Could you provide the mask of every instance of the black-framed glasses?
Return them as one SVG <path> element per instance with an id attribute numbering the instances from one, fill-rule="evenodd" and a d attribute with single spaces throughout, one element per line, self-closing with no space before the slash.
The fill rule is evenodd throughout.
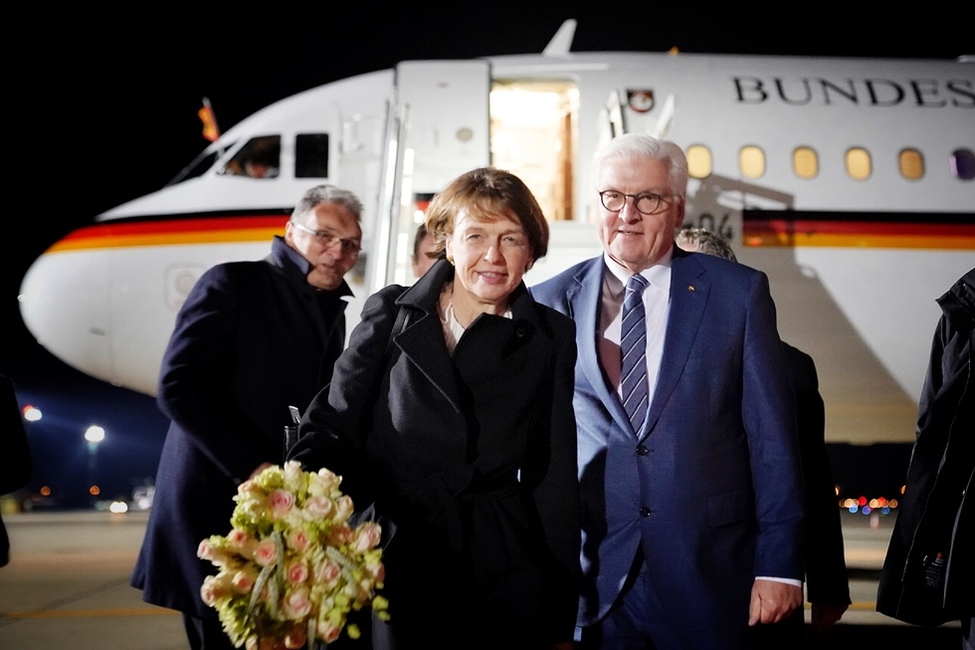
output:
<path id="1" fill-rule="evenodd" d="M 612 190 L 607 190 L 598 193 L 603 207 L 612 212 L 620 212 L 625 206 L 628 198 L 633 199 L 633 203 L 636 210 L 642 214 L 647 215 L 655 214 L 661 210 L 661 206 L 666 203 L 666 198 L 656 193 L 648 192 L 636 195 L 627 194 Z"/>
<path id="2" fill-rule="evenodd" d="M 332 247 L 340 244 L 342 253 L 346 255 L 357 255 L 360 251 L 360 244 L 358 240 L 352 239 L 344 239 L 328 231 L 311 229 L 297 222 L 292 220 L 291 223 L 297 229 L 313 236 L 325 247 Z"/>

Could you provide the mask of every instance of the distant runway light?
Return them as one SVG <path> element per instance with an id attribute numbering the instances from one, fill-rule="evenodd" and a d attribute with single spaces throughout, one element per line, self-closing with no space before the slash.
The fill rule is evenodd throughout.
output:
<path id="1" fill-rule="evenodd" d="M 85 439 L 90 442 L 94 443 L 98 443 L 104 440 L 105 436 L 105 430 L 101 427 L 96 425 L 92 425 L 85 431 Z"/>

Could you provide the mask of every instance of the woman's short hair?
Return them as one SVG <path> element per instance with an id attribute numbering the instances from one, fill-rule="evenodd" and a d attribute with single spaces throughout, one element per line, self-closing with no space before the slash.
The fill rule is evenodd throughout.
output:
<path id="1" fill-rule="evenodd" d="M 547 252 L 549 233 L 548 224 L 535 197 L 522 180 L 510 172 L 490 167 L 482 167 L 466 172 L 455 179 L 433 198 L 427 210 L 426 228 L 436 239 L 438 253 L 444 249 L 446 241 L 454 231 L 456 216 L 463 210 L 474 218 L 490 221 L 502 218 L 512 219 L 522 226 L 528 239 L 533 261 L 544 257 Z"/>

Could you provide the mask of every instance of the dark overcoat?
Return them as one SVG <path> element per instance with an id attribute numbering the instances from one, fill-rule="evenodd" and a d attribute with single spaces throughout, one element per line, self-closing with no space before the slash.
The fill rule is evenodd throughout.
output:
<path id="1" fill-rule="evenodd" d="M 825 442 L 825 406 L 819 390 L 817 369 L 811 356 L 787 343 L 783 343 L 796 394 L 797 426 L 806 508 L 804 530 L 805 568 L 806 579 L 805 590 L 807 601 L 838 606 L 851 604 L 842 528 L 832 469 Z M 804 607 L 798 607 L 792 614 L 778 624 L 760 626 L 764 647 L 779 648 L 802 647 L 804 631 Z"/>
<path id="2" fill-rule="evenodd" d="M 819 392 L 817 371 L 812 357 L 791 345 L 785 344 L 788 363 L 796 391 L 798 432 L 801 463 L 803 471 L 806 504 L 805 547 L 806 596 L 808 601 L 841 605 L 851 603 L 840 516 L 832 470 L 825 442 L 825 410 L 823 400 Z"/>
<path id="3" fill-rule="evenodd" d="M 975 618 L 975 506 L 971 500 L 975 479 L 975 308 L 975 272 L 974 268 L 965 274 L 937 301 L 943 310 L 933 338 L 929 364 L 919 403 L 916 439 L 908 469 L 904 493 L 892 533 L 878 585 L 877 611 L 897 619 L 917 625 L 938 625 L 953 620 Z"/>
<path id="4" fill-rule="evenodd" d="M 276 236 L 271 255 L 261 261 L 224 263 L 203 273 L 182 306 L 162 364 L 157 403 L 171 421 L 158 467 L 149 525 L 131 582 L 148 602 L 203 618 L 217 618 L 216 610 L 204 605 L 199 592 L 205 576 L 217 573 L 212 563 L 196 558 L 200 541 L 210 536 L 228 534 L 237 488 L 262 462 L 280 464 L 284 457 L 283 430 L 290 422 L 289 405 L 304 409 L 321 387 L 328 383 L 333 365 L 345 344 L 345 301 L 340 297 L 352 294 L 345 282 L 334 291 L 319 291 L 307 283 L 308 262 Z"/>
<path id="5" fill-rule="evenodd" d="M 453 278 L 453 266 L 441 259 L 410 289 L 390 285 L 368 299 L 346 350 L 336 364 L 332 384 L 315 398 L 301 425 L 302 437 L 292 455 L 310 469 L 326 466 L 343 477 L 342 487 L 360 508 L 374 502 L 388 533 L 392 522 L 396 530 L 385 549 L 386 586 L 392 620 L 382 634 L 392 634 L 399 647 L 513 648 L 540 647 L 541 639 L 571 641 L 578 596 L 579 525 L 575 427 L 572 406 L 572 371 L 575 361 L 574 325 L 568 318 L 535 302 L 522 284 L 511 297 L 512 319 L 482 313 L 468 328 L 450 357 L 437 307 L 442 287 Z"/>

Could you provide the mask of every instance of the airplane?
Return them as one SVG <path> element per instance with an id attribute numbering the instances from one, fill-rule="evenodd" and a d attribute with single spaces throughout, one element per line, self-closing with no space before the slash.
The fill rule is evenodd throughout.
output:
<path id="1" fill-rule="evenodd" d="M 22 280 L 20 303 L 25 326 L 48 351 L 69 365 L 105 382 L 154 396 L 162 356 L 181 303 L 202 271 L 222 261 L 264 258 L 302 192 L 315 184 L 332 183 L 355 191 L 364 202 L 363 254 L 347 278 L 355 294 L 346 313 L 351 332 L 365 297 L 388 283 L 411 283 L 410 242 L 429 199 L 459 173 L 491 164 L 517 173 L 532 188 L 552 225 L 549 252 L 524 278 L 530 286 L 600 251 L 594 220 L 595 192 L 589 172 L 593 152 L 619 132 L 646 132 L 672 139 L 687 151 L 690 168 L 686 224 L 713 228 L 730 238 L 741 262 L 768 273 L 782 338 L 815 357 L 827 413 L 827 442 L 913 442 L 918 399 L 940 310 L 934 300 L 975 264 L 975 58 L 932 60 L 713 55 L 675 52 L 573 52 L 574 20 L 567 20 L 540 54 L 494 56 L 467 60 L 418 60 L 324 84 L 273 103 L 218 135 L 168 186 L 109 210 L 50 246 L 32 265 Z M 247 170 L 257 158 L 275 171 L 260 178 Z"/>

